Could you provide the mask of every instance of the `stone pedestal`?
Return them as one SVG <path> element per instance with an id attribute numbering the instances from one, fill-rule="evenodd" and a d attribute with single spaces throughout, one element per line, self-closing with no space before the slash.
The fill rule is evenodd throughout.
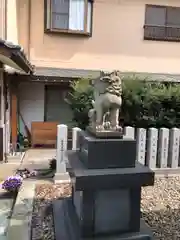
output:
<path id="1" fill-rule="evenodd" d="M 97 139 L 87 134 L 83 134 L 80 143 L 80 151 L 72 151 L 68 153 L 69 162 L 71 166 L 73 179 L 72 196 L 69 200 L 63 200 L 54 204 L 55 225 L 55 233 L 57 239 L 72 240 L 95 239 L 104 239 L 145 240 L 152 239 L 152 235 L 140 219 L 141 211 L 140 213 L 141 186 L 153 185 L 154 181 L 154 173 L 148 168 L 135 161 L 136 152 L 135 151 L 135 141 L 126 139 Z M 63 219 L 64 231 L 58 224 L 59 218 Z"/>
<path id="2" fill-rule="evenodd" d="M 122 168 L 135 167 L 136 155 L 136 141 L 131 139 L 113 138 L 97 138 L 92 135 L 87 133 L 88 132 L 81 132 L 80 139 L 79 138 L 80 149 L 78 153 L 80 159 L 85 165 L 88 169 L 95 169 L 118 168 Z"/>

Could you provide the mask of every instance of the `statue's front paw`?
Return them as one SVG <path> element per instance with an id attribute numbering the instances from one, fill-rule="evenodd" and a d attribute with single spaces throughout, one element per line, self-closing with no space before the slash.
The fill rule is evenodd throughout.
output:
<path id="1" fill-rule="evenodd" d="M 96 128 L 97 131 L 101 131 L 105 129 L 104 128 L 103 125 L 97 125 Z"/>
<path id="2" fill-rule="evenodd" d="M 116 126 L 116 130 L 121 131 L 122 131 L 122 127 L 118 125 Z"/>
<path id="3" fill-rule="evenodd" d="M 116 131 L 121 131 L 122 129 L 122 127 L 118 125 L 114 126 L 111 126 L 111 130 Z"/>
<path id="4" fill-rule="evenodd" d="M 108 121 L 104 123 L 104 128 L 107 130 L 109 130 L 111 126 L 110 122 Z"/>

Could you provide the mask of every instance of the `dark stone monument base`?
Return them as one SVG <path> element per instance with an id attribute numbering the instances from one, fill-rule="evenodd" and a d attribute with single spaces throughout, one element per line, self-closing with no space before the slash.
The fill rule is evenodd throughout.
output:
<path id="1" fill-rule="evenodd" d="M 135 167 L 136 155 L 136 141 L 131 139 L 111 138 L 97 138 L 93 136 L 87 132 L 82 132 L 80 133 L 79 144 L 79 158 L 88 169 L 95 169 L 118 168 L 124 168 Z"/>
<path id="2" fill-rule="evenodd" d="M 120 168 L 98 169 L 87 169 L 85 165 L 79 160 L 78 153 L 75 151 L 69 151 L 67 156 L 68 156 L 69 163 L 72 173 L 76 180 L 74 186 L 76 191 L 92 190 L 96 191 L 97 190 L 108 190 L 126 188 L 135 188 L 145 186 L 149 186 L 154 184 L 154 172 L 147 167 L 137 162 L 134 168 Z"/>
<path id="3" fill-rule="evenodd" d="M 149 240 L 153 239 L 153 236 L 151 232 L 143 220 L 141 220 L 140 229 L 138 232 L 134 232 L 121 234 L 117 234 L 111 235 L 111 236 L 107 234 L 103 236 L 99 236 L 95 237 L 96 236 L 85 238 L 87 237 L 81 237 L 81 226 L 80 226 L 78 217 L 76 213 L 75 207 L 74 207 L 72 198 L 67 199 L 57 200 L 54 201 L 53 204 L 54 228 L 55 232 L 55 239 L 60 240 L 60 239 L 67 240 Z"/>
<path id="4" fill-rule="evenodd" d="M 125 168 L 93 169 L 87 169 L 83 163 L 79 160 L 77 152 L 72 151 L 68 153 L 69 162 L 72 169 L 72 178 L 73 182 L 72 189 L 72 197 L 68 206 L 68 209 L 65 213 L 70 212 L 69 219 L 72 219 L 75 215 L 75 222 L 77 226 L 79 237 L 74 239 L 95 239 L 98 237 L 102 237 L 102 239 L 112 239 L 113 236 L 119 237 L 114 239 L 152 239 L 147 236 L 144 238 L 140 235 L 135 234 L 135 232 L 139 234 L 140 228 L 140 211 L 141 189 L 142 186 L 153 185 L 154 181 L 154 173 L 149 168 L 144 166 L 137 162 L 135 168 Z M 127 236 L 126 238 L 122 238 L 122 236 Z"/>
<path id="5" fill-rule="evenodd" d="M 141 188 L 135 188 L 131 189 L 126 188 L 126 189 L 105 190 L 93 191 L 73 191 L 72 201 L 75 208 L 76 213 L 81 226 L 82 235 L 88 237 L 92 236 L 92 232 L 95 235 L 108 235 L 116 233 L 132 232 L 139 231 L 140 223 L 141 222 L 136 219 L 140 219 L 140 198 Z"/>

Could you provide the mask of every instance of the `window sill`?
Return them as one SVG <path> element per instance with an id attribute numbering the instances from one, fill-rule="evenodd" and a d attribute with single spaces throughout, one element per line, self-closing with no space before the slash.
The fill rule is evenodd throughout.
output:
<path id="1" fill-rule="evenodd" d="M 144 25 L 144 40 L 158 41 L 175 42 L 180 42 L 180 29 L 179 27 L 163 26 L 148 25 Z"/>
<path id="2" fill-rule="evenodd" d="M 90 37 L 93 35 L 90 33 L 84 32 L 71 30 L 67 30 L 53 29 L 45 29 L 44 32 L 48 34 L 54 33 L 55 34 L 60 34 L 69 35 L 73 35 L 85 37 Z"/>
<path id="3" fill-rule="evenodd" d="M 145 37 L 144 35 L 144 40 L 155 41 L 171 42 L 180 42 L 180 37 L 179 39 L 175 38 L 163 38 L 149 37 Z"/>

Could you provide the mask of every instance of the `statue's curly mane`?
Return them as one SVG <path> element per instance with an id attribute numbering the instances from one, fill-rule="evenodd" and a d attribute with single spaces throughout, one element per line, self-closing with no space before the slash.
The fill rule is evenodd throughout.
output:
<path id="1" fill-rule="evenodd" d="M 105 93 L 110 93 L 117 96 L 121 96 L 122 92 L 121 78 L 118 76 L 117 72 L 113 72 L 111 73 L 107 73 L 103 75 L 105 76 L 101 76 L 100 80 L 106 84 L 108 83 L 107 87 L 105 89 Z"/>

